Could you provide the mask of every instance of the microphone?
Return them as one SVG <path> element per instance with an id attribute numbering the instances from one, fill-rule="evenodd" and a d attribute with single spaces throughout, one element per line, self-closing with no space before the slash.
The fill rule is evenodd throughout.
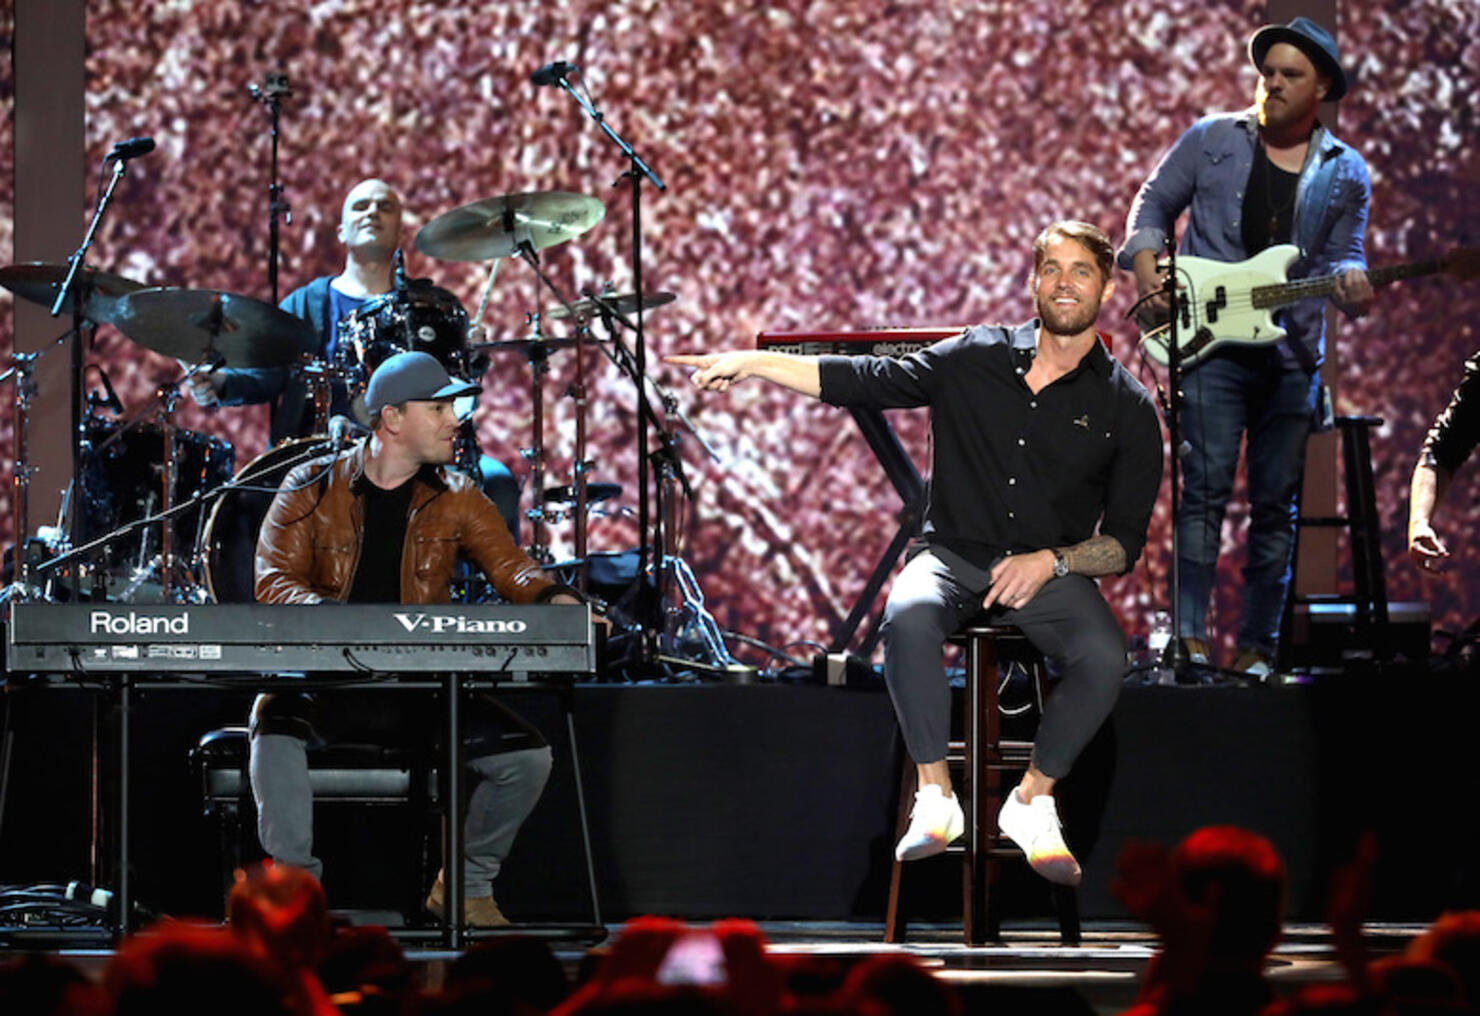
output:
<path id="1" fill-rule="evenodd" d="M 362 429 L 353 421 L 342 414 L 335 414 L 330 420 L 328 429 L 333 453 L 337 454 L 347 448 Z"/>
<path id="2" fill-rule="evenodd" d="M 98 371 L 98 376 L 107 394 L 107 400 L 101 403 L 116 414 L 121 416 L 124 412 L 123 405 L 111 383 L 106 370 L 99 366 Z"/>
<path id="3" fill-rule="evenodd" d="M 116 143 L 105 159 L 105 164 L 137 158 L 153 151 L 156 146 L 154 139 L 148 136 L 140 136 Z"/>
<path id="4" fill-rule="evenodd" d="M 535 86 L 548 86 L 557 84 L 570 74 L 579 72 L 578 65 L 562 61 L 558 61 L 546 65 L 531 74 L 530 79 Z"/>

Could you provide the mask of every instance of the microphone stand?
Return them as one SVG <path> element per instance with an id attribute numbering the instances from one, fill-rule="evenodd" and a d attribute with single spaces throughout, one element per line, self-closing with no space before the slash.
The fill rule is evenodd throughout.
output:
<path id="1" fill-rule="evenodd" d="M 645 376 L 646 356 L 643 303 L 641 198 L 643 179 L 649 180 L 660 192 L 667 189 L 663 182 L 627 142 L 608 123 L 604 114 L 571 86 L 566 74 L 560 74 L 555 83 L 572 98 L 618 148 L 630 166 L 618 179 L 626 178 L 630 184 L 632 203 L 631 239 L 633 288 L 637 299 L 634 328 L 635 360 L 638 377 Z M 650 530 L 649 475 L 651 467 L 648 445 L 649 429 L 659 433 L 663 430 L 639 382 L 637 387 L 639 508 L 639 559 L 636 579 L 638 614 L 644 630 L 644 658 L 650 662 L 658 656 L 654 637 L 660 625 L 645 579 L 648 572 L 653 542 Z"/>
<path id="2" fill-rule="evenodd" d="M 268 73 L 261 84 L 253 83 L 247 86 L 253 101 L 263 103 L 267 111 L 270 127 L 269 243 L 267 271 L 271 302 L 276 307 L 279 298 L 280 218 L 291 225 L 290 204 L 283 200 L 284 188 L 280 181 L 279 164 L 279 143 L 282 99 L 293 97 L 287 74 Z"/>
<path id="3" fill-rule="evenodd" d="M 1152 660 L 1151 667 L 1169 670 L 1177 684 L 1199 683 L 1190 675 L 1191 659 L 1180 632 L 1181 606 L 1180 544 L 1181 494 L 1181 415 L 1184 398 L 1182 383 L 1183 370 L 1180 331 L 1183 305 L 1194 296 L 1183 297 L 1179 295 L 1176 245 L 1174 236 L 1168 235 L 1165 246 L 1167 266 L 1161 289 L 1147 294 L 1133 304 L 1128 316 L 1134 315 L 1139 307 L 1159 293 L 1168 300 L 1169 314 L 1166 333 L 1168 382 L 1170 391 L 1159 391 L 1159 399 L 1167 427 L 1171 452 L 1170 475 L 1171 509 L 1171 564 L 1169 570 L 1170 621 L 1171 637 L 1159 660 Z"/>
<path id="4" fill-rule="evenodd" d="M 72 296 L 72 325 L 70 422 L 73 436 L 73 463 L 71 482 L 73 496 L 69 499 L 72 509 L 68 523 L 68 535 L 72 546 L 79 542 L 81 531 L 81 511 L 78 504 L 83 482 L 82 445 L 84 441 L 82 400 L 83 376 L 85 367 L 82 339 L 84 323 L 83 313 L 84 293 L 74 291 L 88 252 L 93 243 L 119 183 L 126 172 L 129 156 L 117 155 L 113 160 L 113 172 L 103 192 L 79 247 L 69 258 L 68 272 L 59 289 L 49 312 L 51 317 L 58 318 L 68 298 Z M 74 603 L 81 592 L 78 577 L 74 571 L 71 580 L 71 593 Z M 18 544 L 14 552 L 18 561 L 24 550 L 23 544 Z"/>
<path id="5" fill-rule="evenodd" d="M 1162 665 L 1171 670 L 1178 682 L 1183 679 L 1190 664 L 1190 657 L 1180 632 L 1180 530 L 1181 504 L 1180 469 L 1181 430 L 1180 422 L 1183 394 L 1181 372 L 1180 315 L 1175 237 L 1170 232 L 1166 241 L 1168 267 L 1161 291 L 1168 297 L 1169 308 L 1168 337 L 1168 372 L 1170 391 L 1164 403 L 1171 452 L 1170 475 L 1171 509 L 1171 564 L 1169 572 L 1171 635 L 1162 658 Z"/>

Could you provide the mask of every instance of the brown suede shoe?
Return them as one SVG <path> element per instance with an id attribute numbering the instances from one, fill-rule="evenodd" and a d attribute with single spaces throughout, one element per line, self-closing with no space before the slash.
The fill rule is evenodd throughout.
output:
<path id="1" fill-rule="evenodd" d="M 464 898 L 464 921 L 467 926 L 488 928 L 509 926 L 512 922 L 502 913 L 495 900 L 491 897 Z M 442 876 L 438 875 L 425 902 L 425 907 L 431 914 L 439 919 L 444 919 L 446 911 L 445 900 L 445 887 Z"/>

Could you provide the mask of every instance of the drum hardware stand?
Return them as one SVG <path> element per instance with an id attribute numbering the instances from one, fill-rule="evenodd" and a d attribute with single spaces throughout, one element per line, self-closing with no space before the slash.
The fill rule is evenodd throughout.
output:
<path id="1" fill-rule="evenodd" d="M 283 73 L 267 73 L 261 83 L 250 83 L 247 87 L 252 100 L 265 106 L 269 122 L 270 153 L 268 280 L 271 300 L 275 306 L 279 300 L 280 219 L 291 225 L 291 205 L 283 199 L 284 187 L 280 181 L 279 164 L 279 144 L 282 101 L 293 96 L 288 76 Z"/>
<path id="2" fill-rule="evenodd" d="M 525 353 L 531 372 L 531 444 L 519 450 L 519 454 L 529 465 L 534 503 L 524 514 L 531 524 L 530 544 L 527 549 L 532 559 L 543 566 L 554 560 L 548 546 L 547 524 L 551 519 L 544 506 L 543 497 L 545 467 L 543 382 L 548 370 L 549 350 L 539 329 L 539 313 L 533 313 L 528 316 L 530 327 Z"/>
<path id="3" fill-rule="evenodd" d="M 643 180 L 649 180 L 658 191 L 667 190 L 666 185 L 636 152 L 611 126 L 604 113 L 571 86 L 566 74 L 560 74 L 554 83 L 573 98 L 586 114 L 617 147 L 627 161 L 628 167 L 612 186 L 618 186 L 624 178 L 630 184 L 632 213 L 631 234 L 632 281 L 637 301 L 634 324 L 636 369 L 638 379 L 646 375 L 646 353 L 643 310 L 642 233 L 641 197 Z M 651 521 L 649 499 L 650 470 L 648 440 L 649 427 L 654 432 L 661 432 L 661 427 L 639 382 L 636 408 L 639 436 L 637 469 L 639 488 L 639 564 L 634 589 L 638 608 L 637 613 L 645 631 L 651 633 L 658 629 L 655 605 L 651 603 L 645 580 L 652 548 L 658 541 L 651 539 L 650 529 Z M 649 636 L 643 640 L 645 658 L 651 660 L 656 657 L 656 647 Z"/>
<path id="4" fill-rule="evenodd" d="M 681 420 L 713 459 L 719 457 L 679 409 L 676 399 L 647 375 L 637 358 L 621 340 L 617 325 L 636 331 L 636 325 L 616 307 L 611 294 L 586 291 L 582 295 L 594 303 L 612 340 L 609 350 L 606 343 L 596 344 L 606 357 L 633 382 L 640 408 L 639 419 L 653 422 L 661 448 L 649 458 L 653 466 L 660 469 L 658 488 L 672 512 L 660 510 L 655 556 L 645 565 L 640 557 L 635 589 L 623 601 L 638 597 L 637 623 L 643 636 L 641 661 L 734 675 L 753 674 L 755 669 L 739 663 L 726 650 L 718 626 L 704 607 L 703 595 L 693 574 L 678 552 L 676 525 L 663 525 L 664 514 L 676 515 L 680 496 L 694 499 L 677 448 L 676 434 L 668 420 Z M 537 255 L 525 243 L 518 252 L 574 320 L 580 316 L 539 266 Z M 583 441 L 576 452 L 577 515 L 585 516 L 586 470 Z M 697 661 L 683 656 L 683 631 L 698 639 L 709 659 Z M 646 601 L 649 575 L 657 577 L 659 616 L 655 625 Z M 660 422 L 649 398 L 649 385 L 669 411 Z M 542 401 L 537 393 L 534 403 L 537 436 L 542 432 Z M 543 448 L 541 444 L 536 489 L 542 497 Z M 584 388 L 580 395 L 578 421 L 584 418 Z M 585 554 L 577 553 L 578 568 L 586 569 Z M 584 377 L 583 359 L 578 360 L 578 375 Z M 577 341 L 578 358 L 585 342 Z M 548 348 L 540 346 L 540 353 L 547 356 Z M 539 507 L 541 521 L 547 514 Z"/>
<path id="5" fill-rule="evenodd" d="M 174 488 L 178 467 L 174 415 L 176 403 L 180 395 L 179 383 L 160 385 L 156 395 L 160 402 L 163 439 L 163 465 L 160 533 L 161 537 L 161 564 L 162 594 L 164 602 L 175 602 L 175 558 L 173 541 L 174 525 L 172 521 L 172 510 L 174 506 Z"/>
<path id="6" fill-rule="evenodd" d="M 658 660 L 663 663 L 746 679 L 755 675 L 757 669 L 740 663 L 728 652 L 718 625 L 706 608 L 703 594 L 696 577 L 682 555 L 679 518 L 681 498 L 693 502 L 694 495 L 682 470 L 679 448 L 679 435 L 665 416 L 665 425 L 660 437 L 661 447 L 652 457 L 660 472 L 658 487 L 662 517 L 658 589 L 663 621 Z M 662 392 L 665 408 L 676 409 L 676 401 L 670 393 Z M 685 655 L 686 651 L 698 654 L 698 659 Z"/>
<path id="7" fill-rule="evenodd" d="M 555 560 L 548 548 L 547 524 L 563 517 L 562 513 L 544 507 L 545 455 L 543 437 L 543 379 L 548 370 L 549 347 L 539 329 L 539 314 L 529 314 L 531 329 L 525 353 L 530 362 L 533 378 L 532 407 L 532 446 L 520 450 L 520 454 L 531 466 L 531 482 L 535 505 L 525 513 L 532 524 L 530 555 L 543 566 Z M 565 393 L 574 399 L 576 410 L 576 432 L 572 481 L 574 500 L 571 514 L 575 524 L 575 566 L 577 588 L 584 593 L 588 586 L 587 525 L 589 512 L 588 473 L 593 464 L 586 457 L 587 427 L 586 415 L 588 403 L 585 386 L 585 346 L 589 337 L 589 328 L 578 324 L 575 337 L 576 361 L 576 379 Z M 540 267 L 538 254 L 528 241 L 519 243 L 515 252 L 530 265 L 539 283 L 548 288 L 572 320 L 580 320 L 573 305 Z"/>
<path id="8" fill-rule="evenodd" d="M 308 388 L 313 409 L 312 433 L 318 434 L 327 433 L 332 396 L 332 378 L 327 364 L 316 358 L 306 356 L 298 368 L 298 374 Z"/>
<path id="9" fill-rule="evenodd" d="M 657 419 L 648 395 L 651 389 L 665 409 L 657 431 L 659 448 L 651 457 L 658 471 L 659 519 L 655 565 L 662 624 L 657 662 L 716 673 L 743 680 L 756 674 L 756 668 L 740 663 L 729 653 L 717 623 L 707 609 L 700 585 L 682 555 L 679 519 L 680 504 L 696 500 L 681 463 L 679 423 L 694 437 L 713 462 L 721 458 L 679 406 L 676 396 L 644 372 L 619 335 L 618 325 L 633 327 L 612 301 L 611 294 L 587 292 L 582 294 L 594 302 L 612 339 L 610 350 L 599 346 L 612 362 L 633 381 L 649 419 Z M 685 652 L 699 652 L 700 659 L 685 656 Z"/>
<path id="10" fill-rule="evenodd" d="M 30 571 L 26 547 L 29 530 L 29 490 L 31 474 L 36 471 L 29 463 L 29 417 L 31 402 L 36 394 L 35 364 L 45 350 L 31 353 L 13 353 L 13 367 L 0 377 L 0 383 L 13 376 L 15 385 L 13 412 L 14 451 L 12 518 L 12 581 L 0 594 L 0 602 L 23 601 L 35 598 L 37 591 L 30 586 Z"/>
<path id="11" fill-rule="evenodd" d="M 30 584 L 31 561 L 27 548 L 29 540 L 29 493 L 31 476 L 41 470 L 29 463 L 29 418 L 32 401 L 36 395 L 35 366 L 40 358 L 77 333 L 82 323 L 74 317 L 73 326 L 42 349 L 28 353 L 15 352 L 12 356 L 13 365 L 0 376 L 0 384 L 15 378 L 12 421 L 14 437 L 12 536 L 12 583 L 0 591 L 0 603 L 44 598 L 43 590 Z M 70 544 L 70 534 L 76 532 L 67 525 L 73 494 L 78 488 L 75 476 L 73 482 L 65 488 L 58 527 L 60 540 L 64 547 Z M 80 454 L 77 471 L 80 475 Z M 79 423 L 78 432 L 83 433 Z"/>
<path id="12" fill-rule="evenodd" d="M 587 459 L 587 418 L 588 402 L 585 381 L 585 349 L 589 336 L 589 327 L 583 322 L 576 327 L 576 377 L 565 393 L 574 402 L 575 415 L 574 463 L 572 469 L 574 540 L 574 552 L 577 563 L 575 571 L 576 587 L 584 595 L 588 589 L 588 475 L 593 463 Z M 540 497 L 544 498 L 543 489 L 536 487 Z"/>
<path id="13" fill-rule="evenodd" d="M 338 380 L 348 385 L 355 380 L 356 371 L 339 363 L 331 363 L 305 353 L 300 363 L 295 369 L 296 375 L 304 381 L 309 390 L 313 413 L 312 434 L 328 434 L 333 394 L 333 383 Z"/>

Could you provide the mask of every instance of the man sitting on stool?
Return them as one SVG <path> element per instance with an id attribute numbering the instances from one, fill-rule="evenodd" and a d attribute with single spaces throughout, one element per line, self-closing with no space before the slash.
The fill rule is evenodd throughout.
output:
<path id="1" fill-rule="evenodd" d="M 885 677 L 918 779 L 912 823 L 895 850 L 900 861 L 938 854 L 964 831 L 964 812 L 952 792 L 947 760 L 951 694 L 943 663 L 943 641 L 984 607 L 1000 622 L 1019 627 L 1061 678 L 1042 715 L 1030 768 L 999 814 L 1000 830 L 1022 847 L 1035 870 L 1053 881 L 1077 885 L 1081 870 L 1063 840 L 1052 791 L 1111 711 L 1126 671 L 1124 637 L 1092 578 L 1129 571 L 1140 553 L 1159 485 L 1162 446 L 1157 415 L 1146 391 L 1106 350 L 1094 326 L 1102 300 L 1111 292 L 1112 247 L 1102 231 L 1087 223 L 1067 221 L 1052 224 L 1036 239 L 1031 280 L 1039 318 L 1016 327 L 978 326 L 905 357 L 798 356 L 755 350 L 667 358 L 697 368 L 693 383 L 714 392 L 754 376 L 838 406 L 931 407 L 934 459 L 923 541 L 892 587 L 884 618 Z"/>
<path id="2" fill-rule="evenodd" d="M 476 384 L 451 380 L 440 362 L 424 352 L 408 352 L 389 357 L 375 372 L 365 393 L 373 434 L 347 451 L 300 465 L 286 477 L 268 512 L 256 546 L 256 598 L 263 603 L 312 604 L 343 602 L 429 604 L 448 602 L 458 552 L 465 552 L 505 599 L 515 602 L 581 603 L 574 590 L 552 581 L 515 544 L 497 509 L 468 477 L 450 469 L 458 425 L 452 399 L 480 391 Z M 306 694 L 260 695 L 252 712 L 250 774 L 259 815 L 259 838 L 276 862 L 303 867 L 319 878 L 323 865 L 312 853 L 312 798 L 305 750 L 309 740 L 380 740 L 399 733 L 424 736 L 436 721 L 403 693 L 359 693 L 327 697 L 322 709 Z M 463 738 L 469 767 L 481 778 L 472 793 L 466 819 L 464 881 L 467 923 L 484 926 L 508 924 L 491 895 L 491 886 L 520 826 L 538 800 L 551 768 L 550 750 L 536 729 L 485 695 L 471 700 Z M 441 874 L 426 903 L 439 918 L 446 908 Z"/>

